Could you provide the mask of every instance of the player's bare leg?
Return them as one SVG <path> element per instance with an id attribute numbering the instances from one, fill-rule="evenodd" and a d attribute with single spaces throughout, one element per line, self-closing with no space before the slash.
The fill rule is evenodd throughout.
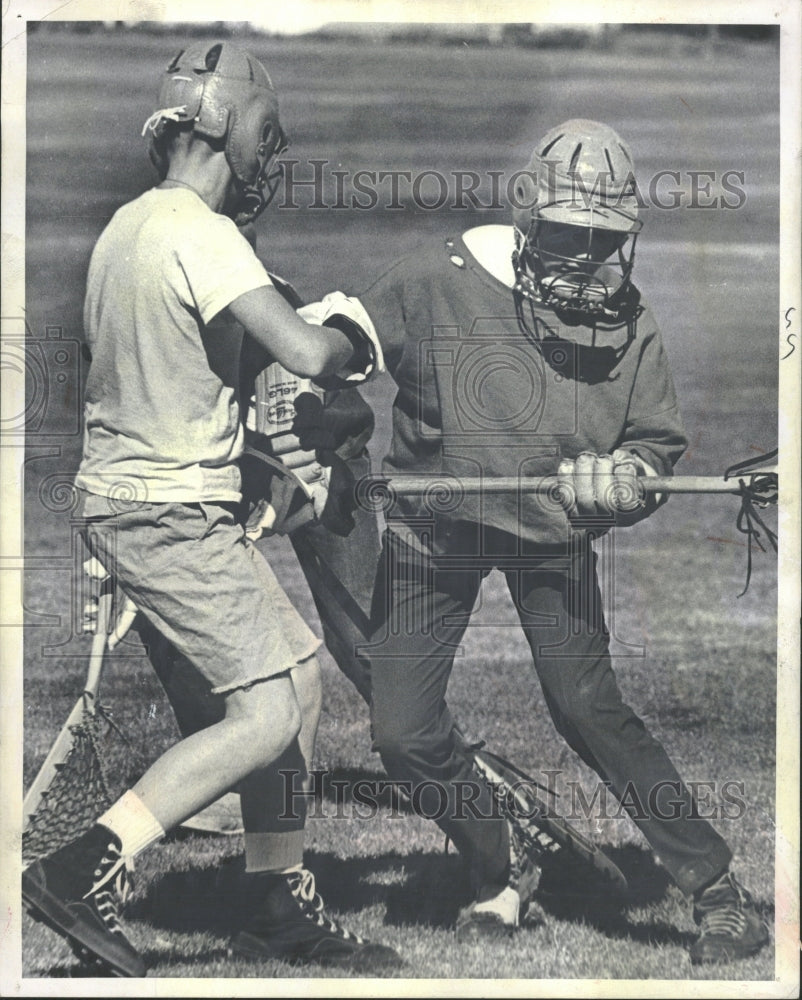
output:
<path id="1" fill-rule="evenodd" d="M 183 740 L 165 752 L 135 785 L 133 790 L 159 820 L 165 830 L 170 829 L 227 790 L 256 768 L 264 767 L 276 760 L 295 739 L 301 727 L 301 712 L 289 672 L 257 683 L 249 688 L 232 691 L 226 698 L 226 714 L 223 720 Z"/>
<path id="2" fill-rule="evenodd" d="M 318 658 L 314 656 L 298 664 L 289 674 L 300 712 L 301 724 L 297 735 L 269 767 L 254 770 L 241 781 L 239 786 L 245 832 L 246 866 L 249 872 L 281 873 L 300 868 L 303 860 L 304 832 L 306 816 L 306 797 L 310 782 L 309 777 L 321 707 L 322 691 Z"/>

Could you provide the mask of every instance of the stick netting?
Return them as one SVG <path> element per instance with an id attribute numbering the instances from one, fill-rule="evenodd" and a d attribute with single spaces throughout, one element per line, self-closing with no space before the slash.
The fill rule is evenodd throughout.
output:
<path id="1" fill-rule="evenodd" d="M 55 765 L 55 773 L 48 787 L 42 794 L 41 799 L 22 836 L 22 858 L 25 865 L 57 849 L 87 830 L 110 805 L 112 800 L 103 764 L 102 740 L 113 724 L 102 707 L 97 706 L 94 712 L 86 711 L 80 723 L 70 727 L 73 740 L 72 745 L 63 761 Z"/>

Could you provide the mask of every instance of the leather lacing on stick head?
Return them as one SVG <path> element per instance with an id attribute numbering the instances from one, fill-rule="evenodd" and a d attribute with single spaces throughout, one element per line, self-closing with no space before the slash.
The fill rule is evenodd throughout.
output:
<path id="1" fill-rule="evenodd" d="M 743 596 L 747 592 L 751 578 L 753 543 L 762 551 L 767 551 L 761 541 L 761 529 L 774 551 L 778 551 L 777 536 L 766 524 L 762 517 L 757 513 L 756 507 L 765 508 L 772 504 L 776 504 L 778 499 L 778 476 L 774 470 L 761 470 L 760 466 L 772 461 L 778 457 L 778 449 L 771 452 L 730 466 L 724 474 L 724 479 L 737 478 L 740 490 L 741 505 L 736 522 L 737 530 L 747 536 L 747 573 L 744 589 L 737 597 Z"/>

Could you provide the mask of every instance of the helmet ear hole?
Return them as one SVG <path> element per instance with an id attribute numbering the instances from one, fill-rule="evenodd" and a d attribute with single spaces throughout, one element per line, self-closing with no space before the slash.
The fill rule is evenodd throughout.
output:
<path id="1" fill-rule="evenodd" d="M 222 44 L 219 43 L 214 45 L 207 51 L 205 59 L 205 67 L 207 71 L 212 72 L 216 69 L 222 49 Z"/>

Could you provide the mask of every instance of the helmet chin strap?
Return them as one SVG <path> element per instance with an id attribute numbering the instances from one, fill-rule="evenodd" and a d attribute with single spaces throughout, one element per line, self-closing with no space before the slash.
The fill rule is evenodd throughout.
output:
<path id="1" fill-rule="evenodd" d="M 251 184 L 245 185 L 238 181 L 237 186 L 238 197 L 232 218 L 239 227 L 255 220 L 265 209 L 273 198 L 278 188 L 278 182 L 265 185 Z"/>

